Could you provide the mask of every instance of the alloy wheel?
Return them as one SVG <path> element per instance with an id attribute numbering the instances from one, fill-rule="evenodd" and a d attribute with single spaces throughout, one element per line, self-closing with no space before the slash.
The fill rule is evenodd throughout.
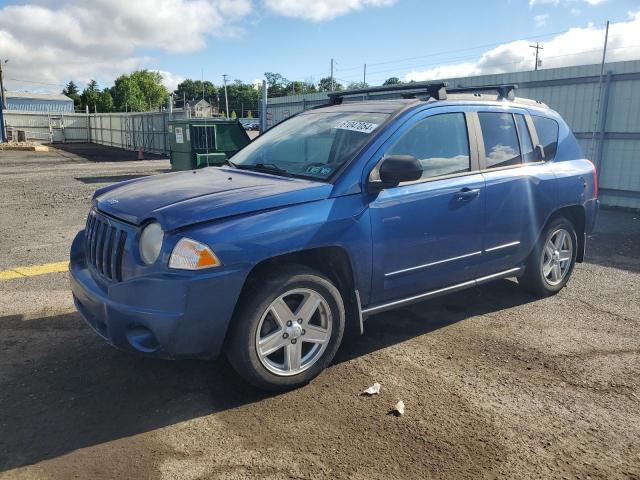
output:
<path id="1" fill-rule="evenodd" d="M 316 291 L 310 289 L 298 288 L 289 291 L 281 295 L 272 302 L 263 314 L 258 325 L 255 344 L 258 357 L 263 366 L 271 372 L 279 376 L 289 376 L 299 374 L 314 365 L 322 356 L 331 338 L 332 324 L 332 314 L 328 303 L 325 298 Z"/>
<path id="2" fill-rule="evenodd" d="M 542 273 L 545 280 L 548 284 L 554 286 L 560 284 L 566 277 L 571 267 L 573 255 L 573 244 L 570 233 L 563 228 L 559 228 L 552 233 L 548 238 L 543 250 L 542 257 Z"/>

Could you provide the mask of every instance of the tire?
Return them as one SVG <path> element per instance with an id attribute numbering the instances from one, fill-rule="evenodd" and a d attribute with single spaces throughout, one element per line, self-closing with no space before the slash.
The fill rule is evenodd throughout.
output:
<path id="1" fill-rule="evenodd" d="M 536 295 L 544 297 L 553 295 L 560 291 L 567 283 L 575 266 L 577 252 L 577 236 L 573 225 L 566 217 L 558 216 L 550 221 L 545 228 L 525 264 L 525 273 L 517 280 L 525 289 Z"/>
<path id="2" fill-rule="evenodd" d="M 246 381 L 261 389 L 275 391 L 289 390 L 306 384 L 323 371 L 333 359 L 342 341 L 345 323 L 345 307 L 340 293 L 330 280 L 320 273 L 307 267 L 297 266 L 279 270 L 267 277 L 263 277 L 243 294 L 232 323 L 225 349 L 227 357 L 234 368 Z"/>

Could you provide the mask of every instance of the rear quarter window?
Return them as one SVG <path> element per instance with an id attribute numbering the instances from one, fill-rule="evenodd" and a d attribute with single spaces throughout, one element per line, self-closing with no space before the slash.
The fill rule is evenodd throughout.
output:
<path id="1" fill-rule="evenodd" d="M 540 144 L 543 146 L 545 155 L 545 160 L 550 161 L 555 159 L 557 149 L 559 125 L 556 121 L 550 118 L 532 115 L 532 119 L 537 133 Z"/>

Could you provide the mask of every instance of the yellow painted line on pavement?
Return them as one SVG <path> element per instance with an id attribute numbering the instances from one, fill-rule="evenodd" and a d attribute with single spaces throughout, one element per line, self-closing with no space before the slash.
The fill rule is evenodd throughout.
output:
<path id="1" fill-rule="evenodd" d="M 0 271 L 0 281 L 41 275 L 59 272 L 64 272 L 68 270 L 68 261 L 52 263 L 31 266 L 15 267 L 11 269 Z"/>

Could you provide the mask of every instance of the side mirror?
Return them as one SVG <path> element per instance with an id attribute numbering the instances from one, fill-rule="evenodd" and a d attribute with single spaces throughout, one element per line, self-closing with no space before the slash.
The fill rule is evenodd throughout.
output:
<path id="1" fill-rule="evenodd" d="M 545 160 L 545 154 L 543 145 L 537 144 L 534 149 L 535 155 L 537 161 L 541 161 Z"/>
<path id="2" fill-rule="evenodd" d="M 392 155 L 384 157 L 378 171 L 380 180 L 381 188 L 396 187 L 399 183 L 418 180 L 420 179 L 423 173 L 423 169 L 421 163 L 414 157 L 410 155 Z"/>

